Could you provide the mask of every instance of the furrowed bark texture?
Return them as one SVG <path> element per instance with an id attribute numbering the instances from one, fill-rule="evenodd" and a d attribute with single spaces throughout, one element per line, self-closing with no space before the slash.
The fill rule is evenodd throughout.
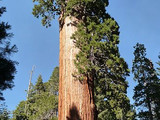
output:
<path id="1" fill-rule="evenodd" d="M 59 68 L 60 72 L 59 77 L 59 96 L 58 115 L 58 119 L 61 120 L 96 120 L 95 113 L 95 109 L 93 97 L 93 81 L 86 77 L 86 79 L 81 82 L 74 77 L 73 76 L 76 70 L 76 68 L 74 64 L 75 56 L 78 52 L 79 50 L 74 45 L 74 40 L 70 38 L 75 31 L 76 31 L 76 28 L 72 23 L 77 19 L 73 18 L 66 17 L 64 21 L 64 23 L 62 27 L 61 25 L 60 32 L 60 45 Z"/>

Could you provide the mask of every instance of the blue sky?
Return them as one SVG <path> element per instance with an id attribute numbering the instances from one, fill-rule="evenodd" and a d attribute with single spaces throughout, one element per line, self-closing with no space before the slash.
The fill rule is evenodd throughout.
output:
<path id="1" fill-rule="evenodd" d="M 32 0 L 3 0 L 0 4 L 0 6 L 7 6 L 7 11 L 2 17 L 4 21 L 9 22 L 12 26 L 11 32 L 13 32 L 14 36 L 12 39 L 12 43 L 17 45 L 19 52 L 12 56 L 12 60 L 13 59 L 19 62 L 19 64 L 17 67 L 17 73 L 14 81 L 16 86 L 11 90 L 7 90 L 4 92 L 4 96 L 6 99 L 6 103 L 10 110 L 14 110 L 20 101 L 26 99 L 26 94 L 25 90 L 27 89 L 28 85 L 30 72 L 34 64 L 36 67 L 33 76 L 32 82 L 34 83 L 37 79 L 38 75 L 41 74 L 44 81 L 48 80 L 55 66 L 58 66 L 59 52 L 59 34 L 58 21 L 56 20 L 53 21 L 52 27 L 47 29 L 41 25 L 41 21 L 33 17 L 32 12 L 33 5 Z M 154 63 L 158 61 L 158 57 L 160 50 L 160 15 L 159 13 L 160 9 L 159 4 L 160 6 L 160 0 L 155 0 L 151 2 L 151 0 L 110 0 L 110 4 L 107 10 L 110 14 L 118 23 L 120 27 L 120 42 L 119 47 L 122 58 L 123 56 L 131 69 L 132 64 L 133 54 L 133 47 L 137 42 L 144 43 L 147 50 L 147 55 Z M 135 84 L 133 80 L 133 75 L 132 75 L 126 79 L 129 81 L 130 88 L 129 86 L 128 91 L 128 95 L 133 103 L 132 97 L 133 95 L 133 88 Z"/>

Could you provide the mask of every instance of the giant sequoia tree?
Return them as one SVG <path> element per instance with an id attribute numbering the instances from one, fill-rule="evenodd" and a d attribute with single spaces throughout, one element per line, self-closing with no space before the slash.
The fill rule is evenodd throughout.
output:
<path id="1" fill-rule="evenodd" d="M 97 99 L 101 99 L 101 101 L 104 101 L 104 97 L 108 102 L 106 103 L 108 107 L 112 108 L 111 113 L 115 118 L 113 119 L 127 119 L 132 116 L 129 112 L 130 108 L 129 100 L 126 95 L 126 90 L 128 86 L 126 81 L 126 77 L 129 73 L 128 67 L 125 61 L 120 56 L 118 48 L 119 40 L 119 27 L 115 20 L 106 12 L 106 7 L 109 5 L 108 0 L 33 0 L 33 2 L 37 2 L 33 10 L 33 15 L 38 18 L 38 17 L 42 17 L 42 24 L 47 27 L 51 25 L 50 21 L 55 18 L 56 15 L 59 15 L 60 45 L 59 70 L 59 113 L 58 120 L 92 120 L 97 119 L 97 112 L 94 99 L 94 84 L 95 82 L 103 84 L 104 89 L 108 96 L 97 97 Z M 96 92 L 97 96 L 101 93 L 97 86 Z M 117 101 L 121 98 L 121 102 Z"/>

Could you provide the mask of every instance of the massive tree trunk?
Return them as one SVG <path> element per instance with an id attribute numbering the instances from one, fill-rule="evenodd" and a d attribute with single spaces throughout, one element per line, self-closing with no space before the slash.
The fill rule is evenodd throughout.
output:
<path id="1" fill-rule="evenodd" d="M 77 79 L 73 76 L 74 72 L 75 74 L 76 68 L 74 64 L 75 56 L 78 52 L 79 50 L 74 45 L 74 40 L 70 38 L 72 35 L 76 30 L 76 28 L 73 23 L 75 23 L 76 19 L 74 18 L 66 17 L 62 26 L 60 26 L 60 44 L 59 69 L 59 95 L 58 115 L 58 119 L 61 120 L 94 120 L 96 119 L 95 114 L 95 108 L 93 96 L 93 80 L 88 77 L 82 81 L 76 80 Z"/>

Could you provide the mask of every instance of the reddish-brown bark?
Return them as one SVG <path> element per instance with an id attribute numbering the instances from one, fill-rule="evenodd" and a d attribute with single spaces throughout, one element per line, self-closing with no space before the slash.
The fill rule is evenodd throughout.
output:
<path id="1" fill-rule="evenodd" d="M 60 29 L 60 44 L 59 69 L 60 70 L 59 75 L 59 96 L 58 115 L 58 119 L 61 120 L 94 120 L 96 119 L 95 114 L 95 109 L 93 95 L 93 81 L 87 77 L 86 78 L 83 82 L 81 82 L 74 77 L 73 76 L 76 70 L 76 68 L 74 64 L 75 55 L 78 53 L 78 49 L 74 46 L 73 39 L 70 38 L 75 31 L 76 31 L 76 28 L 72 23 L 77 19 L 73 18 L 66 17 L 63 24 Z"/>

